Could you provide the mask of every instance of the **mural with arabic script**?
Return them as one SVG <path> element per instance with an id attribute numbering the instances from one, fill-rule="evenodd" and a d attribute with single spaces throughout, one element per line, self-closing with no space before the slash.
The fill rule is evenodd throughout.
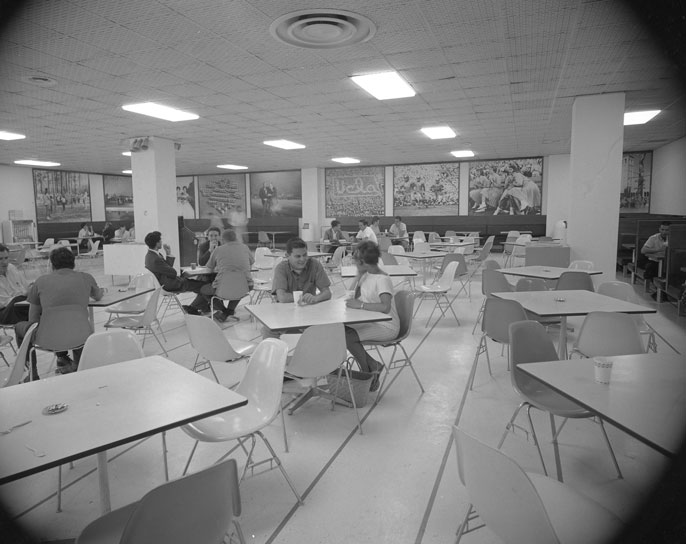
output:
<path id="1" fill-rule="evenodd" d="M 393 166 L 393 185 L 394 215 L 408 216 L 429 215 L 459 215 L 459 196 L 460 166 L 460 162 L 443 163 Z"/>
<path id="2" fill-rule="evenodd" d="M 325 201 L 326 217 L 335 217 L 348 216 L 355 217 L 376 215 L 381 216 L 385 215 L 384 188 L 385 184 L 384 173 L 384 167 L 353 167 L 351 168 L 337 168 L 325 170 Z"/>

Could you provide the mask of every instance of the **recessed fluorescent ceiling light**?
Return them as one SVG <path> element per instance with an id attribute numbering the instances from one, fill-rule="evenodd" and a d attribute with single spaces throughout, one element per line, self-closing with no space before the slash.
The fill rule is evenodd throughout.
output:
<path id="1" fill-rule="evenodd" d="M 331 160 L 335 162 L 346 164 L 355 164 L 360 162 L 360 160 L 354 158 L 348 157 L 340 157 L 336 158 L 332 158 Z"/>
<path id="2" fill-rule="evenodd" d="M 646 111 L 628 112 L 624 114 L 624 125 L 631 125 L 644 124 L 652 119 L 662 111 L 660 110 L 650 110 Z"/>
<path id="3" fill-rule="evenodd" d="M 410 85 L 395 72 L 386 72 L 382 73 L 372 74 L 361 76 L 355 76 L 351 77 L 352 81 L 379 100 L 384 100 L 415 96 L 415 92 Z"/>
<path id="4" fill-rule="evenodd" d="M 133 154 L 132 153 L 131 151 L 126 151 L 122 152 L 122 155 L 125 156 L 129 157 Z"/>
<path id="5" fill-rule="evenodd" d="M 9 141 L 12 140 L 25 139 L 26 137 L 25 135 L 21 134 L 14 133 L 2 131 L 0 131 L 0 140 L 5 140 Z"/>
<path id="6" fill-rule="evenodd" d="M 422 132 L 431 139 L 443 139 L 452 138 L 456 137 L 456 133 L 448 126 L 436 126 L 434 127 L 426 127 L 421 129 L 421 133 Z"/>
<path id="7" fill-rule="evenodd" d="M 123 105 L 122 109 L 133 112 L 158 118 L 174 122 L 199 119 L 198 115 L 192 113 L 179 110 L 151 102 L 137 104 Z"/>
<path id="8" fill-rule="evenodd" d="M 122 170 L 122 173 L 127 174 L 132 174 L 132 170 L 128 169 L 124 170 Z"/>
<path id="9" fill-rule="evenodd" d="M 248 167 L 247 166 L 243 166 L 230 164 L 223 164 L 221 165 L 217 165 L 218 169 L 219 168 L 234 170 L 241 170 L 248 169 Z"/>
<path id="10" fill-rule="evenodd" d="M 272 140 L 268 141 L 264 141 L 263 144 L 287 150 L 297 149 L 301 149 L 307 147 L 303 145 L 293 142 L 286 140 Z"/>
<path id="11" fill-rule="evenodd" d="M 461 158 L 468 157 L 472 157 L 474 156 L 474 152 L 470 150 L 459 150 L 455 151 L 452 151 L 451 154 L 456 157 Z"/>
<path id="12" fill-rule="evenodd" d="M 23 165 L 40 166 L 49 167 L 56 166 L 60 166 L 60 163 L 56 162 L 44 161 L 34 160 L 28 159 L 30 160 L 17 160 L 13 163 Z"/>

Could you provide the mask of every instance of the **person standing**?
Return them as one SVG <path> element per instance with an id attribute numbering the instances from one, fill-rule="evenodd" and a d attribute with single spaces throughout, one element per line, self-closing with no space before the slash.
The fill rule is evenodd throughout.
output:
<path id="1" fill-rule="evenodd" d="M 12 325 L 22 321 L 28 320 L 29 311 L 28 306 L 15 306 L 17 302 L 25 301 L 29 288 L 29 284 L 22 273 L 12 264 L 9 261 L 10 250 L 7 246 L 0 244 L 0 324 L 7 325 Z"/>

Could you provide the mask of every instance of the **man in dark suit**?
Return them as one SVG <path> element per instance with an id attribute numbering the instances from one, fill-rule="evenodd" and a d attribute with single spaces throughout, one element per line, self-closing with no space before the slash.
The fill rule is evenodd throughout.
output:
<path id="1" fill-rule="evenodd" d="M 148 251 L 145 258 L 145 267 L 154 274 L 160 284 L 166 291 L 175 292 L 195 292 L 197 296 L 190 305 L 183 305 L 183 310 L 192 315 L 199 315 L 204 312 L 210 312 L 209 298 L 199 292 L 206 282 L 193 280 L 179 276 L 173 266 L 175 259 L 171 254 L 171 246 L 162 243 L 162 235 L 158 230 L 146 234 L 145 242 L 148 247 Z M 160 249 L 164 249 L 165 257 L 160 253 Z"/>

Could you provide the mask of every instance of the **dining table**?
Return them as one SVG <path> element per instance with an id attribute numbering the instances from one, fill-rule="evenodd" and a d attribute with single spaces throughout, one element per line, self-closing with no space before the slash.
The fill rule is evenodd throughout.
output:
<path id="1" fill-rule="evenodd" d="M 415 277 L 418 275 L 416 271 L 409 266 L 405 265 L 393 265 L 379 264 L 379 267 L 391 277 Z M 341 266 L 341 276 L 344 278 L 349 278 L 356 277 L 358 273 L 357 267 L 354 265 Z"/>
<path id="2" fill-rule="evenodd" d="M 508 275 L 532 278 L 539 278 L 548 281 L 554 281 L 559 279 L 563 272 L 576 271 L 584 272 L 590 275 L 599 275 L 603 272 L 599 270 L 579 270 L 562 267 L 538 265 L 530 265 L 528 266 L 523 266 L 497 269 L 500 273 Z"/>
<path id="3" fill-rule="evenodd" d="M 594 380 L 594 360 L 590 358 L 519 364 L 517 369 L 595 414 L 599 417 L 665 456 L 671 458 L 675 457 L 685 438 L 686 424 L 686 357 L 680 354 L 664 353 L 642 353 L 638 354 L 607 357 L 613 362 L 609 384 L 599 383 Z M 557 440 L 553 440 L 558 479 L 562 480 Z M 555 438 L 554 420 L 550 419 Z"/>
<path id="4" fill-rule="evenodd" d="M 247 404 L 246 398 L 161 356 L 151 356 L 39 380 L 0 389 L 0 486 L 91 455 L 97 455 L 101 511 L 105 513 L 111 510 L 106 451 L 207 417 L 234 409 Z"/>
<path id="5" fill-rule="evenodd" d="M 445 256 L 449 253 L 445 252 L 438 251 L 420 252 L 414 251 L 412 252 L 407 252 L 400 255 L 407 258 L 420 261 L 422 268 L 423 284 L 426 284 L 428 267 L 430 262 L 434 259 L 446 257 Z"/>
<path id="6" fill-rule="evenodd" d="M 595 311 L 639 314 L 656 313 L 656 309 L 585 290 L 552 290 L 548 291 L 496 292 L 491 295 L 500 298 L 519 302 L 525 310 L 532 312 L 541 317 L 560 317 L 558 351 L 560 359 L 567 359 L 567 317 L 574 316 L 583 316 Z"/>

